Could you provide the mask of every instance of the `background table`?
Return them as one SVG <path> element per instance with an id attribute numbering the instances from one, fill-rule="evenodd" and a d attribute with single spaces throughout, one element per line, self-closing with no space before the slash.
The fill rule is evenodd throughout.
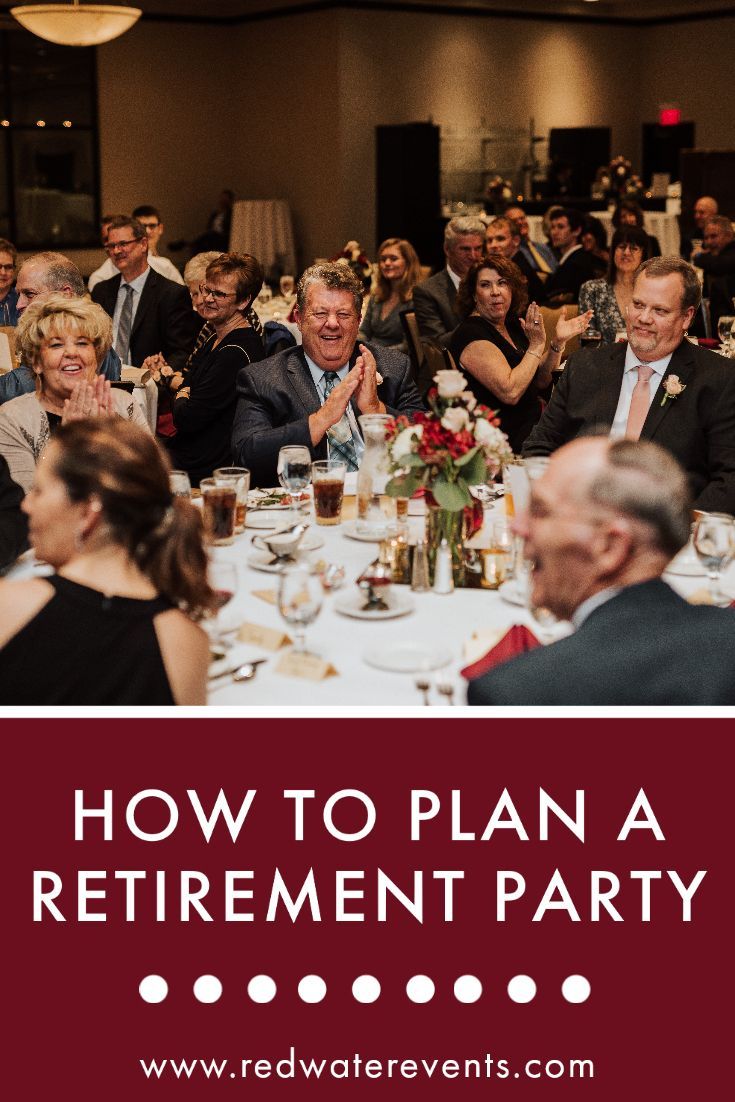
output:
<path id="1" fill-rule="evenodd" d="M 289 204 L 285 200 L 272 199 L 268 200 L 237 200 L 233 206 L 229 247 L 231 252 L 245 252 L 256 256 L 267 273 L 276 266 L 286 274 L 298 276 L 291 216 Z"/>

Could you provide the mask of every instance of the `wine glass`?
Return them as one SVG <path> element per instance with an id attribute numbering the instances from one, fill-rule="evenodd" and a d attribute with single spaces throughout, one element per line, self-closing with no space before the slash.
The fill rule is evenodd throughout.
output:
<path id="1" fill-rule="evenodd" d="M 268 284 L 264 282 L 257 296 L 257 301 L 262 309 L 272 300 L 272 291 Z"/>
<path id="2" fill-rule="evenodd" d="M 277 463 L 277 472 L 279 481 L 282 488 L 292 495 L 301 494 L 311 483 L 311 454 L 309 449 L 304 446 L 291 445 L 282 447 L 279 452 Z M 295 516 L 299 514 L 299 503 L 295 502 L 294 507 Z"/>
<path id="3" fill-rule="evenodd" d="M 221 611 L 233 598 L 237 591 L 238 583 L 237 568 L 235 564 L 223 561 L 210 561 L 208 572 L 209 583 L 216 596 L 216 609 L 211 623 L 210 636 L 211 641 L 210 648 L 213 659 L 223 657 L 229 648 L 224 639 L 224 633 L 220 616 Z"/>
<path id="4" fill-rule="evenodd" d="M 730 598 L 723 594 L 720 588 L 720 581 L 722 569 L 729 564 L 735 554 L 735 519 L 727 514 L 711 513 L 703 513 L 696 521 L 694 527 L 694 547 L 708 573 L 710 599 L 714 605 L 725 606 L 730 605 Z"/>
<path id="5" fill-rule="evenodd" d="M 729 351 L 731 341 L 733 334 L 733 327 L 735 324 L 735 317 L 723 315 L 718 319 L 718 336 L 723 350 Z"/>
<path id="6" fill-rule="evenodd" d="M 279 286 L 281 296 L 286 300 L 290 299 L 294 292 L 295 282 L 293 275 L 284 275 L 280 277 Z"/>
<path id="7" fill-rule="evenodd" d="M 288 625 L 294 628 L 295 641 L 293 649 L 295 653 L 306 654 L 305 627 L 315 620 L 321 608 L 323 597 L 323 591 L 319 577 L 303 567 L 293 567 L 285 570 L 280 574 L 278 594 L 278 605 L 280 613 Z"/>

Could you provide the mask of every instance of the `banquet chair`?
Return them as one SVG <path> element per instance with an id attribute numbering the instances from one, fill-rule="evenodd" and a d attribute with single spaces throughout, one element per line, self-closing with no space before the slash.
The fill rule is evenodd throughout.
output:
<path id="1" fill-rule="evenodd" d="M 548 353 L 549 345 L 555 331 L 556 324 L 560 314 L 562 307 L 554 308 L 540 305 L 539 309 L 543 319 L 546 335 L 546 343 L 544 351 L 544 357 Z M 580 342 L 579 337 L 575 336 L 566 343 L 565 350 L 565 358 L 573 352 L 580 348 Z M 567 318 L 572 318 L 578 316 L 579 312 L 579 308 L 577 304 L 570 304 L 565 307 Z"/>
<path id="2" fill-rule="evenodd" d="M 424 353 L 414 310 L 399 310 L 399 316 L 412 366 L 414 381 L 417 381 L 424 359 Z"/>

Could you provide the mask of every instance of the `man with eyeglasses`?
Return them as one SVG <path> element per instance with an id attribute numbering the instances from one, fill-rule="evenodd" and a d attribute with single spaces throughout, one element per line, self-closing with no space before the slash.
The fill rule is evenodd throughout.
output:
<path id="1" fill-rule="evenodd" d="M 182 370 L 194 343 L 197 326 L 187 290 L 155 271 L 148 262 L 148 238 L 145 227 L 135 218 L 117 217 L 109 224 L 106 249 L 119 274 L 97 284 L 92 291 L 92 298 L 113 318 L 113 345 L 125 364 L 141 367 L 148 356 L 161 355 L 173 370 Z"/>
<path id="2" fill-rule="evenodd" d="M 158 243 L 164 231 L 164 226 L 157 208 L 148 205 L 144 205 L 136 208 L 132 215 L 145 226 L 149 245 L 148 260 L 150 267 L 167 278 L 180 284 L 184 283 L 182 275 L 168 258 L 158 255 Z M 90 275 L 87 283 L 90 293 L 97 284 L 107 279 L 113 278 L 119 273 L 112 257 L 108 256 L 104 263 Z M 125 217 L 120 215 L 105 215 L 100 222 L 100 232 L 102 247 L 106 247 L 108 229 L 114 218 Z"/>
<path id="3" fill-rule="evenodd" d="M 300 347 L 287 349 L 241 370 L 237 379 L 238 401 L 232 439 L 234 462 L 250 469 L 252 486 L 276 486 L 279 448 L 296 444 L 308 447 L 314 460 L 339 457 L 351 471 L 357 470 L 365 447 L 357 420 L 362 413 L 412 414 L 424 408 L 413 381 L 408 357 L 395 349 L 356 343 L 361 318 L 363 285 L 345 264 L 326 263 L 308 268 L 298 282 L 295 314 L 303 342 Z"/>
<path id="4" fill-rule="evenodd" d="M 42 301 L 53 293 L 61 293 L 71 297 L 82 297 L 85 293 L 83 277 L 77 266 L 62 253 L 44 252 L 31 257 L 22 264 L 16 282 L 17 301 L 16 310 L 19 318 L 32 302 Z M 0 377 L 0 404 L 33 391 L 36 377 L 30 366 L 22 365 Z M 121 360 L 112 347 L 99 367 L 99 373 L 112 381 L 118 381 L 121 376 Z"/>

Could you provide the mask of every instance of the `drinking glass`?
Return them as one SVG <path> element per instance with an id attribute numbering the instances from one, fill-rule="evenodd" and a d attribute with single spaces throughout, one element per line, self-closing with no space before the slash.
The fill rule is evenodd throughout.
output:
<path id="1" fill-rule="evenodd" d="M 237 499 L 237 489 L 232 483 L 224 485 L 211 478 L 201 479 L 200 485 L 203 505 L 203 523 L 206 541 L 215 546 L 230 545 L 234 539 Z"/>
<path id="2" fill-rule="evenodd" d="M 294 292 L 295 282 L 293 275 L 284 275 L 280 277 L 279 286 L 281 296 L 285 299 L 290 299 Z"/>
<path id="3" fill-rule="evenodd" d="M 170 488 L 171 492 L 174 497 L 179 497 L 191 498 L 191 485 L 188 473 L 182 470 L 171 470 L 169 476 Z"/>
<path id="4" fill-rule="evenodd" d="M 591 325 L 581 334 L 580 341 L 582 347 L 597 347 L 601 344 L 602 338 L 602 333 Z"/>
<path id="5" fill-rule="evenodd" d="M 283 570 L 279 578 L 278 601 L 279 612 L 289 626 L 295 630 L 294 653 L 307 654 L 305 639 L 305 627 L 315 620 L 322 606 L 323 590 L 319 576 L 302 567 L 294 567 Z"/>
<path id="6" fill-rule="evenodd" d="M 713 604 L 720 606 L 730 605 L 730 598 L 723 594 L 720 588 L 721 571 L 732 561 L 735 551 L 735 519 L 727 514 L 711 513 L 701 513 L 695 522 L 693 536 L 695 549 L 708 573 L 710 598 Z"/>
<path id="7" fill-rule="evenodd" d="M 210 635 L 212 656 L 216 658 L 223 657 L 229 648 L 224 639 L 223 629 L 220 615 L 223 608 L 230 602 L 237 592 L 238 577 L 236 565 L 228 562 L 211 560 L 209 564 L 208 571 L 209 584 L 216 594 L 217 602 L 215 614 L 211 624 Z"/>
<path id="8" fill-rule="evenodd" d="M 261 307 L 265 307 L 272 299 L 272 291 L 268 284 L 264 282 L 257 296 L 257 301 Z"/>
<path id="9" fill-rule="evenodd" d="M 729 351 L 731 340 L 733 333 L 733 327 L 735 324 L 735 316 L 730 316 L 722 315 L 718 321 L 718 336 L 722 347 L 725 351 Z"/>
<path id="10" fill-rule="evenodd" d="M 300 494 L 307 489 L 311 481 L 311 471 L 312 461 L 310 451 L 306 446 L 283 446 L 279 452 L 277 463 L 277 471 L 279 482 L 282 488 L 292 495 Z M 293 506 L 294 512 L 298 516 L 300 505 L 297 501 Z"/>
<path id="11" fill-rule="evenodd" d="M 236 495 L 235 534 L 241 534 L 245 529 L 248 495 L 250 487 L 250 473 L 249 469 L 238 467 L 222 467 L 214 470 L 213 475 L 216 484 L 234 487 Z"/>
<path id="12" fill-rule="evenodd" d="M 346 472 L 346 463 L 336 460 L 319 460 L 312 463 L 312 473 L 314 504 L 316 523 L 320 525 L 338 525 L 341 521 L 341 514 Z"/>

